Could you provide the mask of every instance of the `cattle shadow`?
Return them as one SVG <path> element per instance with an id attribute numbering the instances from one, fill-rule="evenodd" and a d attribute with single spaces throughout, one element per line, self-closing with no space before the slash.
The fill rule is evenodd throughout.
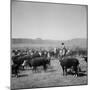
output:
<path id="1" fill-rule="evenodd" d="M 80 71 L 78 75 L 78 77 L 88 76 L 87 75 L 85 72 L 87 71 Z M 68 71 L 67 74 L 70 75 L 75 75 L 75 73 L 70 71 Z"/>
<path id="2" fill-rule="evenodd" d="M 85 71 L 81 71 L 79 72 L 85 73 L 87 71 L 83 70 Z"/>
<path id="3" fill-rule="evenodd" d="M 18 75 L 18 77 L 27 77 L 29 75 L 27 74 L 20 74 L 22 75 Z"/>
<path id="4" fill-rule="evenodd" d="M 87 74 L 85 70 L 84 71 L 80 71 L 78 76 L 80 77 L 85 76 L 87 76 Z"/>
<path id="5" fill-rule="evenodd" d="M 45 72 L 46 73 L 51 72 L 55 72 L 57 70 L 51 69 L 53 70 L 48 70 L 44 71 L 44 70 L 32 71 L 35 75 L 35 73 L 40 73 Z"/>
<path id="6" fill-rule="evenodd" d="M 28 71 L 33 69 L 31 68 L 26 68 L 21 71 Z"/>
<path id="7" fill-rule="evenodd" d="M 80 72 L 78 76 L 80 77 L 87 76 L 87 74 L 85 73 Z"/>
<path id="8" fill-rule="evenodd" d="M 17 78 L 22 77 L 27 77 L 29 75 L 27 74 L 21 74 L 20 76 L 19 74 Z M 13 78 L 17 77 L 15 75 L 11 75 L 12 79 Z"/>

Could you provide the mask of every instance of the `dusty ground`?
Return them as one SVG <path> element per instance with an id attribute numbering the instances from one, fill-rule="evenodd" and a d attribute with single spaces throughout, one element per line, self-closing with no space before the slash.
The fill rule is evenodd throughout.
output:
<path id="1" fill-rule="evenodd" d="M 87 76 L 87 63 L 81 59 L 79 57 L 80 65 L 82 71 L 78 77 L 74 77 L 73 75 L 69 74 L 67 76 L 63 76 L 62 73 L 62 69 L 60 65 L 58 60 L 53 60 L 51 61 L 51 65 L 47 71 L 45 72 L 42 70 L 36 73 L 29 69 L 27 70 L 21 71 L 18 78 L 14 77 L 11 77 L 11 89 L 17 89 L 21 88 L 19 89 L 28 88 L 37 88 L 44 87 L 59 86 L 74 85 L 86 85 L 87 83 L 87 79 L 88 81 Z M 41 67 L 39 68 L 37 69 L 39 69 L 43 68 Z"/>

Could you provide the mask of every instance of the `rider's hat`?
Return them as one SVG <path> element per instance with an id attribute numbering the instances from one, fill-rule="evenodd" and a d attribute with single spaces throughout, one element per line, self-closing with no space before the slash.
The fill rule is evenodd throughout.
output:
<path id="1" fill-rule="evenodd" d="M 64 45 L 64 43 L 61 43 L 61 45 Z"/>

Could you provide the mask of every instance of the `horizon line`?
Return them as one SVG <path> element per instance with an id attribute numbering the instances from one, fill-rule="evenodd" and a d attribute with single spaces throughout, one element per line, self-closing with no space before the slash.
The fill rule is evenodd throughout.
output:
<path id="1" fill-rule="evenodd" d="M 56 41 L 53 39 L 49 39 L 37 38 L 24 38 L 20 37 L 22 38 L 18 37 L 13 37 L 15 38 L 11 37 L 11 39 L 30 39 L 37 40 L 35 39 L 40 40 L 52 40 Z M 67 39 L 67 40 L 80 39 L 88 39 L 88 37 L 85 37 L 81 38 L 83 37 L 80 38 L 76 37 L 78 38 Z M 58 41 L 67 41 L 65 40 L 59 40 L 55 39 Z"/>

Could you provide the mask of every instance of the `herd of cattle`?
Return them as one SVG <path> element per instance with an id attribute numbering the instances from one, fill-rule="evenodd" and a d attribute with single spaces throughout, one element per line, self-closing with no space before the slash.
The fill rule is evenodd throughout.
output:
<path id="1" fill-rule="evenodd" d="M 14 74 L 17 78 L 19 73 L 19 72 L 21 68 L 23 69 L 28 66 L 29 67 L 33 69 L 31 70 L 36 72 L 37 71 L 37 67 L 42 66 L 43 66 L 44 71 L 46 71 L 51 64 L 52 57 L 54 57 L 58 59 L 62 68 L 63 72 L 63 75 L 67 75 L 67 69 L 70 69 L 73 73 L 74 71 L 74 75 L 78 76 L 80 69 L 79 64 L 79 60 L 77 58 L 73 57 L 69 57 L 69 53 L 68 52 L 66 56 L 62 58 L 61 56 L 60 58 L 60 54 L 59 51 L 61 50 L 57 49 L 56 51 L 52 50 L 45 50 L 29 49 L 24 49 L 26 50 L 18 49 L 14 49 L 13 51 L 12 49 L 11 56 L 11 70 L 12 74 Z M 87 56 L 83 56 L 84 59 L 87 63 Z"/>

